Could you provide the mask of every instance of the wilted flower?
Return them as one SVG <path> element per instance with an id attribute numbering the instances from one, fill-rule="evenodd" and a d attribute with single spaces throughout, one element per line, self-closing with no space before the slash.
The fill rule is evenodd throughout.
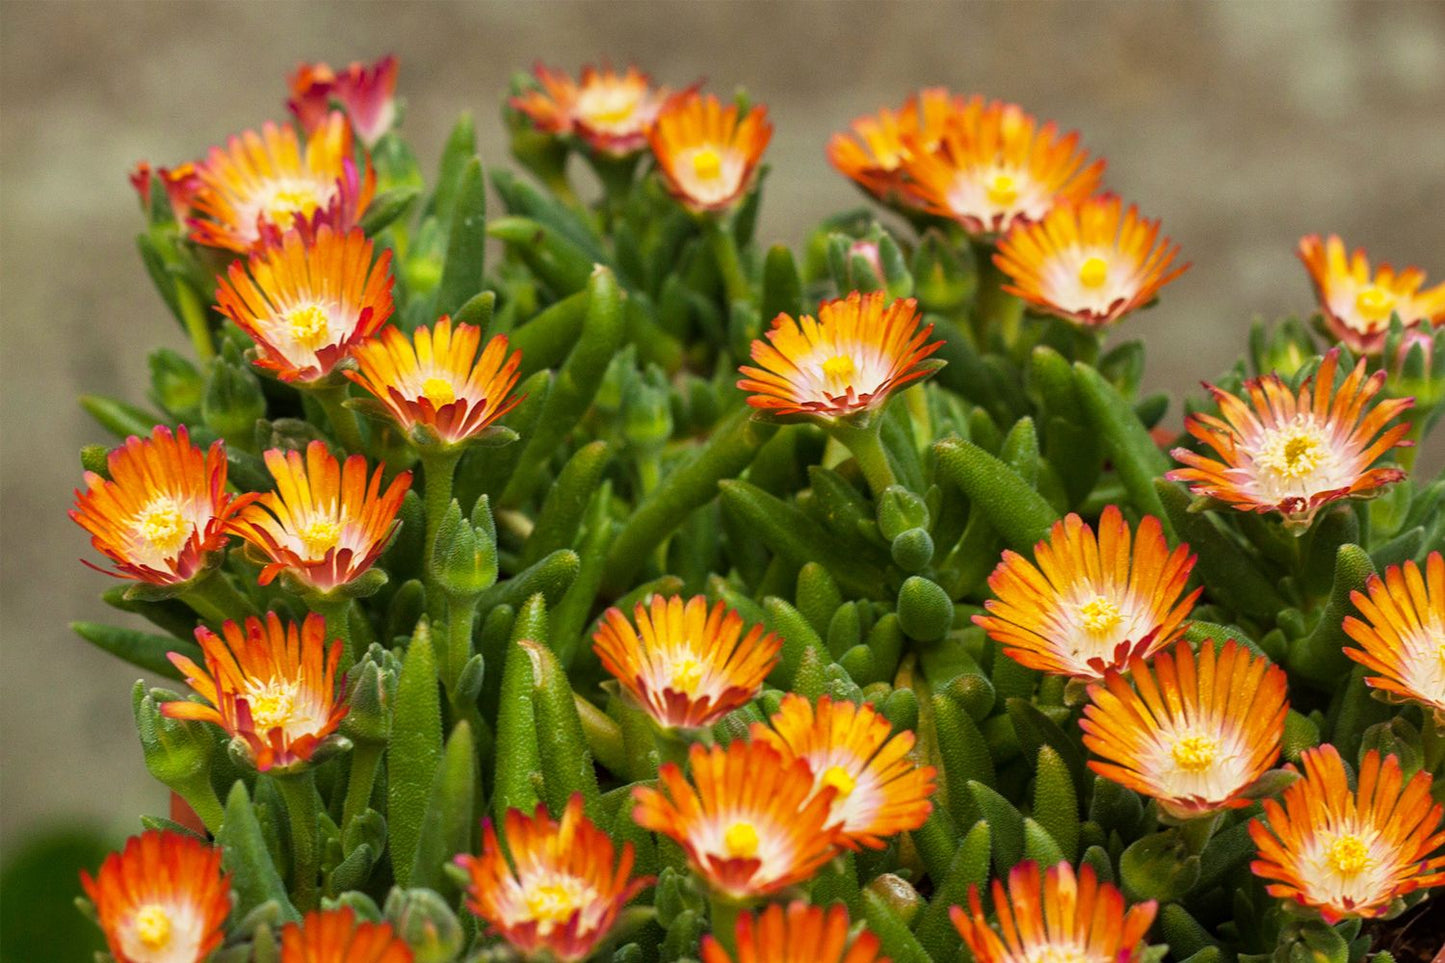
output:
<path id="1" fill-rule="evenodd" d="M 583 68 L 580 80 L 575 82 L 564 72 L 550 70 L 539 63 L 533 70 L 539 86 L 510 99 L 511 106 L 526 115 L 539 131 L 552 134 L 574 134 L 593 151 L 615 157 L 633 154 L 647 147 L 647 135 L 669 94 L 665 88 L 652 87 L 650 76 L 630 65 L 621 75 L 609 66 Z"/>
<path id="2" fill-rule="evenodd" d="M 892 203 L 908 192 L 903 175 L 904 164 L 917 152 L 929 153 L 936 149 L 951 118 L 956 115 L 975 116 L 984 108 L 985 102 L 979 95 L 966 99 L 943 88 L 926 88 L 911 95 L 899 110 L 882 109 L 877 114 L 855 118 L 848 131 L 833 134 L 827 146 L 827 155 L 833 166 L 879 200 Z"/>
<path id="3" fill-rule="evenodd" d="M 1398 316 L 1405 328 L 1426 324 L 1445 324 L 1445 282 L 1422 291 L 1427 276 L 1419 268 L 1409 267 L 1397 273 L 1389 263 L 1381 263 L 1373 274 L 1364 248 L 1358 248 L 1347 258 L 1344 242 L 1335 234 L 1323 239 L 1317 235 L 1308 235 L 1299 241 L 1298 254 L 1308 271 L 1318 296 L 1323 319 L 1330 335 L 1353 351 L 1373 355 L 1380 354 L 1392 316 Z"/>
<path id="4" fill-rule="evenodd" d="M 387 55 L 370 66 L 354 61 L 338 73 L 325 63 L 301 64 L 288 80 L 292 95 L 287 104 L 308 137 L 325 123 L 334 101 L 343 107 L 353 130 L 367 148 L 371 148 L 395 123 L 397 114 L 395 96 L 399 65 L 395 56 Z"/>
<path id="5" fill-rule="evenodd" d="M 1445 559 L 1438 550 L 1428 556 L 1424 575 L 1412 559 L 1402 565 L 1388 567 L 1383 578 L 1371 574 L 1365 592 L 1353 591 L 1350 598 L 1363 617 L 1346 616 L 1342 628 L 1361 648 L 1345 647 L 1344 654 L 1379 675 L 1364 677 L 1368 685 L 1405 700 L 1416 701 L 1433 711 L 1437 719 L 1445 719 Z"/>
<path id="6" fill-rule="evenodd" d="M 887 958 L 879 955 L 879 939 L 867 930 L 850 939 L 850 924 L 846 909 L 837 903 L 827 908 L 796 901 L 785 907 L 775 903 L 756 916 L 744 913 L 738 917 L 735 932 L 738 963 L 887 963 Z M 702 945 L 702 963 L 733 963 L 733 958 L 712 934 L 704 937 Z"/>
<path id="7" fill-rule="evenodd" d="M 755 105 L 740 121 L 738 105 L 723 107 L 717 97 L 685 91 L 667 100 L 647 135 L 658 167 L 670 192 L 687 207 L 696 212 L 725 210 L 733 206 L 752 187 L 758 163 L 773 133 L 764 105 Z"/>

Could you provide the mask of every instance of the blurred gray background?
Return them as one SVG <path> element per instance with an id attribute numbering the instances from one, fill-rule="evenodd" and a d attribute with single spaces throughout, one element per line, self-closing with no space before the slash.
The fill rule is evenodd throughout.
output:
<path id="1" fill-rule="evenodd" d="M 1179 393 L 1226 367 L 1241 349 L 1250 319 L 1310 310 L 1313 296 L 1292 248 L 1303 233 L 1335 231 L 1379 258 L 1420 265 L 1445 280 L 1445 4 L 1437 3 L 652 3 L 6 3 L 0 6 L 0 388 L 3 392 L 3 591 L 0 601 L 0 842 L 9 843 L 45 822 L 80 817 L 122 833 L 136 830 L 138 812 L 164 812 L 164 793 L 146 775 L 130 719 L 128 688 L 138 674 L 69 635 L 67 621 L 112 617 L 95 596 L 113 583 L 76 561 L 91 553 L 83 532 L 66 518 L 82 444 L 106 440 L 74 404 L 81 391 L 143 399 L 146 353 L 156 345 L 186 346 L 143 274 L 132 240 L 141 218 L 125 175 L 140 157 L 167 166 L 197 156 L 235 131 L 285 116 L 285 76 L 301 59 L 370 60 L 390 50 L 400 56 L 407 133 L 428 172 L 458 111 L 475 112 L 487 163 L 506 162 L 496 111 L 510 72 L 541 59 L 570 71 L 600 58 L 637 63 L 674 87 L 704 76 L 722 94 L 743 83 L 770 108 L 776 128 L 760 238 L 797 243 L 817 218 L 861 199 L 823 159 L 826 137 L 856 115 L 899 103 L 913 87 L 935 84 L 1007 98 L 1083 133 L 1087 148 L 1108 158 L 1107 185 L 1161 220 L 1195 268 L 1167 290 L 1160 308 L 1126 323 L 1124 334 L 1149 339 L 1149 384 Z"/>

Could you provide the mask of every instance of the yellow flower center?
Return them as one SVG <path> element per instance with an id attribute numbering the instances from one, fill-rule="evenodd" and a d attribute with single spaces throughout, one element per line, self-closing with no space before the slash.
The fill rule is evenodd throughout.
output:
<path id="1" fill-rule="evenodd" d="M 173 502 L 166 499 L 158 499 L 141 511 L 136 520 L 135 527 L 140 536 L 154 549 L 167 554 L 174 553 L 182 546 L 193 528 Z"/>
<path id="2" fill-rule="evenodd" d="M 271 685 L 250 694 L 247 700 L 255 728 L 261 732 L 266 732 L 274 728 L 283 726 L 293 716 L 295 692 L 293 688 L 285 685 Z"/>
<path id="3" fill-rule="evenodd" d="M 1368 848 L 1357 834 L 1346 834 L 1338 837 L 1331 843 L 1328 852 L 1328 858 L 1338 873 L 1348 876 L 1357 874 L 1368 866 L 1371 860 Z"/>
<path id="4" fill-rule="evenodd" d="M 1356 298 L 1356 308 L 1365 319 L 1374 322 L 1380 322 L 1388 319 L 1394 308 L 1396 299 L 1391 293 L 1378 285 L 1371 284 L 1359 292 Z"/>
<path id="5" fill-rule="evenodd" d="M 280 226 L 289 226 L 293 215 L 298 213 L 307 218 L 321 205 L 314 190 L 306 187 L 282 188 L 274 192 L 264 208 L 264 215 L 267 220 Z"/>
<path id="6" fill-rule="evenodd" d="M 456 399 L 456 395 L 450 380 L 438 377 L 427 377 L 423 383 L 422 388 L 422 394 L 432 403 L 433 407 L 438 408 L 454 403 Z"/>
<path id="7" fill-rule="evenodd" d="M 758 851 L 760 842 L 759 836 L 754 826 L 746 821 L 740 821 L 731 825 L 724 834 L 724 846 L 729 857 L 749 859 L 755 857 Z"/>
<path id="8" fill-rule="evenodd" d="M 1121 622 L 1123 617 L 1119 605 L 1101 595 L 1080 606 L 1079 613 L 1085 628 L 1094 633 L 1105 633 L 1111 631 Z"/>
<path id="9" fill-rule="evenodd" d="M 135 926 L 136 936 L 144 947 L 150 950 L 163 950 L 170 944 L 173 928 L 169 913 L 159 904 L 151 903 L 140 907 L 135 916 Z"/>
<path id="10" fill-rule="evenodd" d="M 855 373 L 856 367 L 851 356 L 844 354 L 839 354 L 824 361 L 821 367 L 825 378 L 832 382 L 844 382 Z"/>
<path id="11" fill-rule="evenodd" d="M 330 340 L 329 320 L 327 312 L 314 303 L 295 308 L 285 314 L 285 319 L 296 342 L 310 350 L 315 350 Z"/>
<path id="12" fill-rule="evenodd" d="M 711 147 L 703 147 L 696 151 L 692 158 L 693 171 L 698 179 L 706 181 L 714 180 L 720 177 L 722 172 L 722 158 L 718 151 Z"/>
<path id="13" fill-rule="evenodd" d="M 297 534 L 308 555 L 315 557 L 324 555 L 327 551 L 335 547 L 341 531 L 340 523 L 330 518 L 314 518 L 298 530 Z"/>
<path id="14" fill-rule="evenodd" d="M 1324 461 L 1329 451 L 1328 443 L 1322 431 L 1311 423 L 1296 423 L 1270 433 L 1255 460 L 1259 464 L 1279 476 L 1294 479 L 1306 477 L 1316 471 Z"/>
<path id="15" fill-rule="evenodd" d="M 822 785 L 832 787 L 836 790 L 835 801 L 842 801 L 851 795 L 856 789 L 856 781 L 846 769 L 839 765 L 833 765 L 824 772 L 820 780 Z"/>
<path id="16" fill-rule="evenodd" d="M 581 894 L 580 887 L 575 880 L 567 879 L 534 885 L 525 895 L 526 907 L 531 918 L 545 924 L 557 924 L 565 922 L 579 907 Z"/>
<path id="17" fill-rule="evenodd" d="M 1218 753 L 1220 746 L 1218 740 L 1207 736 L 1194 735 L 1182 738 L 1175 743 L 1171 750 L 1174 761 L 1179 768 L 1189 772 L 1201 772 L 1210 768 Z"/>
<path id="18" fill-rule="evenodd" d="M 670 684 L 673 689 L 689 694 L 693 693 L 701 682 L 704 666 L 702 661 L 691 655 L 686 655 L 679 659 L 673 664 Z"/>
<path id="19" fill-rule="evenodd" d="M 635 111 L 639 97 L 639 92 L 628 88 L 614 88 L 599 91 L 590 99 L 590 103 L 582 105 L 582 112 L 590 122 L 608 125 L 615 125 L 629 118 Z"/>
<path id="20" fill-rule="evenodd" d="M 1084 260 L 1080 266 L 1078 274 L 1080 283 L 1089 288 L 1098 288 L 1105 284 L 1108 278 L 1108 263 L 1104 258 L 1097 256 L 1090 256 Z"/>
<path id="21" fill-rule="evenodd" d="M 1054 946 L 1050 945 L 1036 948 L 1027 958 L 1028 963 L 1088 963 L 1093 958 L 1077 948 Z"/>
<path id="22" fill-rule="evenodd" d="M 1011 174 L 1001 172 L 994 175 L 990 180 L 986 188 L 988 200 L 994 205 L 1002 207 L 1009 206 L 1016 202 L 1019 196 L 1019 185 L 1017 179 Z"/>

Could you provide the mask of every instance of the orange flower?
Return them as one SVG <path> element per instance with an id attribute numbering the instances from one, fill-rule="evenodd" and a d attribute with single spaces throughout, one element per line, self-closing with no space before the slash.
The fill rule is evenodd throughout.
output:
<path id="1" fill-rule="evenodd" d="M 625 843 L 619 861 L 611 839 L 583 815 L 583 797 L 573 795 L 559 823 L 551 819 L 541 804 L 530 818 L 515 808 L 505 814 L 504 825 L 510 864 L 490 820 L 484 821 L 481 856 L 459 855 L 454 861 L 470 875 L 468 907 L 497 931 L 515 949 L 530 959 L 540 955 L 567 963 L 587 958 L 612 928 L 620 911 L 638 892 L 652 884 L 651 877 L 629 878 L 634 862 L 633 844 Z"/>
<path id="2" fill-rule="evenodd" d="M 1060 203 L 1038 222 L 1018 225 L 1000 240 L 994 262 L 1014 283 L 1003 288 L 1041 310 L 1083 326 L 1100 327 L 1115 322 L 1124 315 L 1148 304 L 1162 287 L 1182 274 L 1190 265 L 1173 266 L 1179 247 L 1159 234 L 1159 222 L 1142 219 L 1132 204 L 1125 213 L 1120 198 L 1107 194 L 1079 203 Z"/>
<path id="3" fill-rule="evenodd" d="M 267 450 L 264 459 L 277 484 L 276 491 L 265 493 L 231 522 L 228 528 L 270 559 L 259 577 L 264 586 L 284 570 L 316 592 L 326 593 L 349 583 L 368 570 L 386 546 L 396 526 L 396 516 L 411 481 L 410 471 L 399 474 L 382 495 L 381 486 L 383 467 L 379 466 L 368 481 L 365 457 L 353 454 L 340 464 L 321 441 L 310 442 L 304 459 L 299 451 Z"/>
<path id="4" fill-rule="evenodd" d="M 1335 385 L 1339 348 L 1327 352 L 1316 375 L 1295 393 L 1275 374 L 1245 382 L 1249 402 L 1212 385 L 1205 385 L 1219 405 L 1222 418 L 1202 413 L 1186 417 L 1186 430 L 1218 453 L 1219 460 L 1178 447 L 1171 454 L 1188 468 L 1169 471 L 1168 479 L 1190 482 L 1193 493 L 1214 498 L 1243 511 L 1279 512 L 1291 528 L 1306 529 L 1322 506 L 1341 498 L 1374 496 L 1383 487 L 1406 477 L 1401 469 L 1369 467 L 1393 447 L 1407 445 L 1408 422 L 1385 428 L 1390 421 L 1413 405 L 1413 398 L 1388 399 L 1364 410 L 1385 383 L 1385 371 L 1367 376 L 1363 357 L 1339 386 Z"/>
<path id="5" fill-rule="evenodd" d="M 1090 761 L 1089 767 L 1101 776 L 1158 801 L 1160 808 L 1173 819 L 1183 821 L 1227 808 L 1240 808 L 1252 802 L 1245 793 L 1278 759 L 1287 709 L 1285 672 L 1264 657 L 1252 658 L 1249 650 L 1230 639 L 1218 653 L 1212 643 L 1203 644 L 1197 658 L 1187 641 L 1155 656 L 1151 666 L 1135 656 L 1128 665 L 1133 684 L 1117 669 L 1109 669 L 1102 684 L 1089 685 L 1090 704 L 1084 707 L 1084 745 L 1108 762 Z"/>
<path id="6" fill-rule="evenodd" d="M 1406 784 L 1398 759 L 1392 755 L 1382 760 L 1377 749 L 1367 752 L 1360 765 L 1357 791 L 1350 790 L 1346 768 L 1335 747 L 1327 744 L 1302 753 L 1303 778 L 1286 788 L 1281 800 L 1264 799 L 1264 817 L 1252 820 L 1248 828 L 1261 857 L 1250 865 L 1256 875 L 1271 882 L 1265 887 L 1271 895 L 1317 909 L 1328 924 L 1347 917 L 1375 918 L 1387 912 L 1393 900 L 1419 889 L 1445 885 L 1445 857 L 1430 858 L 1445 842 L 1445 828 L 1441 824 L 1442 805 L 1431 802 L 1431 774 L 1420 770 Z"/>
<path id="7" fill-rule="evenodd" d="M 951 918 L 977 963 L 1024 963 L 1043 960 L 1081 960 L 1132 963 L 1141 959 L 1144 948 L 1141 943 L 1155 916 L 1158 903 L 1149 900 L 1125 909 L 1125 898 L 1115 886 L 1097 881 L 1093 868 L 1086 864 L 1076 873 L 1067 861 L 1047 868 L 1040 883 L 1040 868 L 1033 860 L 1017 864 L 1010 872 L 1007 892 L 1001 880 L 992 883 L 993 902 L 1001 930 L 997 934 L 987 923 L 976 884 L 969 889 L 970 913 L 957 906 L 950 909 Z"/>
<path id="8" fill-rule="evenodd" d="M 378 409 L 411 436 L 419 429 L 448 446 L 476 437 L 513 408 L 522 398 L 508 396 L 518 378 L 520 351 L 507 356 L 508 340 L 503 334 L 492 337 L 478 358 L 481 330 L 473 325 L 460 324 L 453 330 L 450 318 L 443 316 L 432 328 L 419 327 L 410 338 L 394 327 L 384 330 L 378 338 L 359 345 L 353 352 L 360 371 L 345 371 L 346 376 L 379 399 Z"/>
<path id="9" fill-rule="evenodd" d="M 352 134 L 344 115 L 332 112 L 308 139 L 303 152 L 294 129 L 267 123 L 259 135 L 251 130 L 229 140 L 226 151 L 215 147 L 198 169 L 199 184 L 192 201 L 195 212 L 201 216 L 191 219 L 191 237 L 196 243 L 245 253 L 278 241 L 292 227 L 313 233 L 325 223 L 340 235 L 349 231 L 369 204 L 375 189 L 375 174 L 368 163 L 360 174 L 352 157 Z"/>
<path id="10" fill-rule="evenodd" d="M 956 114 L 945 129 L 936 151 L 916 150 L 902 165 L 924 210 L 956 221 L 973 235 L 998 235 L 1018 223 L 1038 222 L 1060 201 L 1083 201 L 1097 190 L 1104 167 L 1102 159 L 1089 164 L 1087 153 L 1078 148 L 1079 134 L 1060 135 L 1054 123 L 1042 125 L 1016 105 L 993 101 L 980 111 Z"/>
<path id="11" fill-rule="evenodd" d="M 1389 263 L 1381 263 L 1372 277 L 1368 258 L 1363 248 L 1358 248 L 1347 258 L 1344 242 L 1336 234 L 1322 240 L 1317 234 L 1301 238 L 1297 253 L 1309 273 L 1319 299 L 1323 320 L 1331 336 L 1354 352 L 1377 355 L 1382 351 L 1392 315 L 1398 315 L 1405 328 L 1429 324 L 1445 325 L 1445 282 L 1422 291 L 1427 276 L 1419 268 L 1409 267 L 1397 273 Z"/>
<path id="12" fill-rule="evenodd" d="M 288 101 L 289 108 L 308 137 L 325 123 L 333 101 L 340 102 L 353 130 L 367 148 L 371 148 L 394 125 L 397 115 L 395 93 L 399 64 L 394 56 L 388 55 L 369 66 L 354 61 L 338 74 L 326 63 L 301 64 L 288 80 L 292 96 Z"/>
<path id="13" fill-rule="evenodd" d="M 222 928 L 231 907 L 230 877 L 221 873 L 222 851 L 181 833 L 151 830 L 129 839 L 122 852 L 108 855 L 95 877 L 82 870 L 80 883 L 94 905 L 110 951 L 118 963 L 199 963 L 223 942 Z"/>
<path id="14" fill-rule="evenodd" d="M 107 456 L 108 479 L 86 471 L 87 492 L 76 491 L 70 517 L 92 534 L 91 545 L 114 562 L 115 571 L 106 573 L 159 586 L 180 585 L 211 569 L 218 561 L 228 539 L 225 529 L 229 520 L 257 496 L 233 496 L 226 491 L 227 467 L 223 443 L 218 440 L 205 452 L 190 443 L 185 425 L 174 430 L 157 425 L 148 439 L 133 436 Z M 87 562 L 96 571 L 107 571 Z"/>
<path id="15" fill-rule="evenodd" d="M 836 702 L 824 694 L 815 709 L 807 698 L 789 692 L 767 725 L 756 723 L 751 728 L 751 739 L 771 745 L 786 757 L 800 758 L 808 764 L 818 793 L 830 786 L 834 791 L 830 821 L 838 825 L 849 844 L 882 849 L 886 837 L 923 826 L 932 808 L 935 768 L 917 766 L 907 757 L 916 742 L 913 732 L 892 733 L 892 724 L 869 705 L 860 707 L 847 700 Z"/>
<path id="16" fill-rule="evenodd" d="M 885 108 L 877 114 L 855 118 L 848 131 L 834 134 L 828 143 L 827 154 L 833 166 L 879 200 L 890 203 L 900 200 L 907 190 L 903 174 L 904 164 L 916 153 L 930 153 L 937 149 L 949 120 L 956 115 L 974 118 L 984 109 L 985 101 L 977 95 L 967 98 L 950 94 L 945 88 L 926 88 L 911 95 L 897 112 Z"/>
<path id="17" fill-rule="evenodd" d="M 1364 649 L 1344 648 L 1345 655 L 1381 675 L 1366 677 L 1367 685 L 1406 700 L 1417 701 L 1434 712 L 1436 719 L 1445 722 L 1445 559 L 1438 550 L 1428 555 L 1425 575 L 1413 560 L 1387 568 L 1384 579 L 1372 574 L 1367 583 L 1367 593 L 1352 591 L 1351 600 L 1365 620 L 1350 616 L 1343 621 L 1344 631 Z"/>
<path id="18" fill-rule="evenodd" d="M 177 222 L 184 223 L 189 216 L 191 200 L 199 185 L 196 164 L 188 162 L 173 168 L 153 168 L 147 161 L 138 161 L 130 176 L 131 185 L 136 189 L 143 207 L 149 209 L 151 202 L 152 177 L 158 179 L 164 188 L 174 216 Z"/>
<path id="19" fill-rule="evenodd" d="M 534 68 L 534 74 L 540 86 L 510 100 L 511 106 L 526 115 L 538 130 L 554 134 L 575 134 L 590 148 L 598 153 L 616 157 L 631 155 L 646 148 L 648 134 L 669 93 L 666 89 L 653 87 L 649 75 L 630 65 L 621 76 L 609 66 L 583 68 L 579 83 L 563 72 L 550 70 L 539 63 Z"/>
<path id="20" fill-rule="evenodd" d="M 739 901 L 766 896 L 808 879 L 838 852 L 841 841 L 838 830 L 830 825 L 830 810 L 835 790 L 827 787 L 815 794 L 813 778 L 806 761 L 786 758 L 768 744 L 736 740 L 726 747 L 707 748 L 694 742 L 689 755 L 693 785 L 687 782 L 676 764 L 664 763 L 659 774 L 660 789 L 643 786 L 635 787 L 633 820 L 646 829 L 669 836 L 684 849 L 693 869 L 716 894 Z"/>
<path id="21" fill-rule="evenodd" d="M 817 320 L 805 314 L 796 320 L 787 314 L 777 315 L 765 340 L 753 340 L 750 355 L 758 367 L 740 366 L 739 389 L 752 392 L 746 403 L 777 416 L 811 415 L 841 417 L 881 408 L 893 391 L 936 370 L 938 363 L 926 361 L 944 342 L 927 343 L 933 325 L 921 326 L 915 299 L 898 299 L 885 306 L 885 292 L 862 294 L 856 291 L 843 298 L 820 303 Z"/>
<path id="22" fill-rule="evenodd" d="M 715 96 L 685 91 L 667 100 L 647 135 L 656 161 L 669 191 L 688 208 L 696 212 L 725 210 L 733 206 L 751 187 L 758 163 L 773 131 L 764 106 L 756 105 L 740 121 L 736 104 L 724 108 Z"/>
<path id="23" fill-rule="evenodd" d="M 1158 519 L 1145 515 L 1131 544 L 1130 528 L 1117 507 L 1110 504 L 1099 519 L 1098 535 L 1074 513 L 1055 523 L 1048 539 L 1035 546 L 1036 565 L 1014 552 L 1005 550 L 1002 561 L 987 581 L 996 598 L 984 603 L 989 615 L 973 617 L 1011 658 L 1030 668 L 1091 680 L 1100 679 L 1109 667 L 1123 668 L 1131 657 L 1147 658 L 1179 636 L 1200 589 L 1180 599 L 1195 561 L 1185 544 L 1170 552 Z"/>
<path id="24" fill-rule="evenodd" d="M 709 610 L 705 596 L 667 598 L 654 593 L 649 603 L 639 603 L 634 610 L 635 628 L 617 607 L 606 610 L 594 638 L 594 649 L 607 671 L 616 677 L 629 696 L 662 727 L 694 729 L 710 726 L 756 697 L 765 678 L 777 663 L 783 640 L 756 624 L 744 637 L 742 617 L 719 601 Z"/>
<path id="25" fill-rule="evenodd" d="M 347 905 L 336 909 L 312 911 L 299 923 L 289 923 L 281 929 L 281 963 L 412 963 L 414 956 L 407 944 L 395 934 L 391 924 L 356 920 L 355 910 Z"/>
<path id="26" fill-rule="evenodd" d="M 171 718 L 201 720 L 218 726 L 244 743 L 257 771 L 282 770 L 307 762 L 347 714 L 348 706 L 336 690 L 337 669 L 343 648 L 338 640 L 327 647 L 325 619 L 316 613 L 309 614 L 299 628 L 293 621 L 283 624 L 276 612 L 268 612 L 264 620 L 248 616 L 243 627 L 232 621 L 224 622 L 221 637 L 201 625 L 195 630 L 206 664 L 204 671 L 186 656 L 171 652 L 168 659 L 183 673 L 189 686 L 209 704 L 180 700 L 161 703 L 162 714 Z"/>
<path id="27" fill-rule="evenodd" d="M 850 925 L 846 909 L 836 904 L 826 909 L 795 900 L 785 908 L 780 904 L 773 904 L 757 916 L 741 913 L 736 924 L 736 943 L 739 963 L 888 963 L 887 958 L 879 955 L 879 939 L 870 932 L 863 931 L 850 941 L 849 936 Z M 702 963 L 733 963 L 733 959 L 713 935 L 704 936 L 702 947 Z"/>
<path id="28" fill-rule="evenodd" d="M 373 245 L 359 227 L 342 236 L 322 225 L 310 243 L 298 232 L 289 232 L 279 245 L 260 249 L 246 261 L 236 260 L 218 281 L 217 306 L 255 341 L 259 352 L 256 365 L 272 370 L 284 381 L 314 382 L 325 378 L 350 350 L 381 328 L 393 311 L 390 250 L 372 264 Z"/>

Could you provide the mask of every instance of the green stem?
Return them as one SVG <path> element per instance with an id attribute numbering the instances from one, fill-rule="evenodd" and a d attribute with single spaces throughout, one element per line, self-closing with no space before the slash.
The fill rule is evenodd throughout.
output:
<path id="1" fill-rule="evenodd" d="M 275 783 L 286 805 L 291 828 L 292 856 L 293 865 L 292 904 L 303 913 L 315 908 L 318 903 L 318 836 L 316 795 L 312 774 L 307 771 L 300 774 L 289 774 L 276 777 Z"/>
<path id="2" fill-rule="evenodd" d="M 205 309 L 200 299 L 188 283 L 178 279 L 175 284 L 176 303 L 181 313 L 186 330 L 199 359 L 204 362 L 214 358 L 216 353 Z"/>
<path id="3" fill-rule="evenodd" d="M 425 534 L 422 567 L 428 608 L 434 621 L 441 616 L 445 595 L 432 573 L 434 551 L 441 522 L 451 502 L 455 470 L 462 451 L 460 447 L 423 452 L 421 456 L 424 473 L 424 492 Z"/>
<path id="4" fill-rule="evenodd" d="M 365 451 L 365 443 L 361 433 L 360 424 L 354 411 L 345 407 L 343 403 L 347 396 L 347 388 L 344 384 L 313 387 L 311 392 L 326 414 L 338 441 L 349 453 L 359 453 Z"/>
<path id="5" fill-rule="evenodd" d="M 207 830 L 214 836 L 224 819 L 224 808 L 217 795 L 208 775 L 199 775 L 183 784 L 170 787 L 187 803 L 200 819 Z"/>
<path id="6" fill-rule="evenodd" d="M 1423 768 L 1438 777 L 1442 776 L 1442 766 L 1445 766 L 1445 713 L 1437 711 L 1433 712 L 1427 708 L 1422 721 L 1422 754 Z"/>
<path id="7" fill-rule="evenodd" d="M 475 594 L 468 596 L 449 594 L 447 598 L 447 640 L 444 667 L 446 687 L 455 704 L 457 700 L 455 690 L 461 674 L 472 653 L 472 622 L 479 595 Z"/>
<path id="8" fill-rule="evenodd" d="M 722 896 L 711 896 L 709 900 L 709 922 L 711 934 L 727 951 L 730 957 L 735 957 L 737 953 L 736 938 L 736 927 L 741 908 L 741 904 Z"/>
<path id="9" fill-rule="evenodd" d="M 877 412 L 870 426 L 862 428 L 842 422 L 835 422 L 830 433 L 853 454 L 876 500 L 880 498 L 886 488 L 896 484 L 896 479 L 881 440 L 881 424 L 882 412 Z"/>
<path id="10" fill-rule="evenodd" d="M 306 600 L 312 610 L 323 616 L 325 620 L 328 640 L 338 638 L 342 641 L 343 652 L 340 664 L 344 671 L 356 663 L 357 655 L 352 638 L 350 619 L 353 600 L 344 596 L 315 594 Z"/>
<path id="11" fill-rule="evenodd" d="M 659 766 L 669 763 L 674 763 L 684 773 L 687 769 L 690 744 L 677 733 L 673 731 L 656 728 L 654 732 L 654 742 L 659 758 Z"/>
<path id="12" fill-rule="evenodd" d="M 1199 817 L 1182 823 L 1179 828 L 1180 833 L 1188 848 L 1189 853 L 1195 855 L 1202 853 L 1209 840 L 1222 820 L 1222 813 L 1216 813 Z"/>
<path id="13" fill-rule="evenodd" d="M 218 623 L 228 620 L 237 620 L 256 613 L 254 605 L 231 584 L 223 572 L 217 569 L 195 582 L 179 598 L 205 619 Z"/>
<path id="14" fill-rule="evenodd" d="M 351 766 L 344 805 L 341 827 L 343 839 L 347 828 L 353 821 L 369 808 L 377 770 L 385 747 L 384 743 L 356 742 L 351 758 Z"/>
<path id="15" fill-rule="evenodd" d="M 735 237 L 719 217 L 709 217 L 707 221 L 707 234 L 717 267 L 721 276 L 729 302 L 752 302 L 751 287 L 743 271 Z"/>

